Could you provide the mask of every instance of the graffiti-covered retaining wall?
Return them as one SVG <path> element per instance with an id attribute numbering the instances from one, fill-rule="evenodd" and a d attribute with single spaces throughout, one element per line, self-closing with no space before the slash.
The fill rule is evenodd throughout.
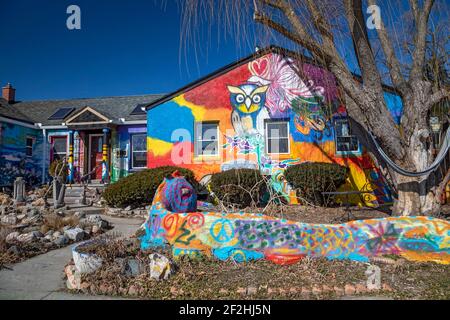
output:
<path id="1" fill-rule="evenodd" d="M 350 197 L 352 202 L 372 206 L 392 202 L 391 192 L 386 185 L 383 176 L 356 137 L 351 134 L 345 107 L 341 103 L 340 95 L 334 76 L 320 67 L 305 63 L 301 64 L 275 53 L 271 53 L 239 66 L 198 86 L 191 89 L 162 104 L 150 108 L 147 113 L 147 142 L 148 146 L 147 161 L 149 168 L 164 165 L 179 165 L 193 170 L 199 179 L 219 171 L 237 167 L 258 168 L 264 173 L 270 175 L 275 188 L 291 201 L 295 201 L 295 197 L 284 177 L 283 172 L 287 166 L 309 161 L 320 162 L 332 162 L 349 167 L 349 178 L 341 190 L 362 190 L 370 193 L 363 197 L 355 196 Z M 194 144 L 198 142 L 196 127 L 198 123 L 208 123 L 217 124 L 219 131 L 218 137 L 212 137 L 209 142 L 217 139 L 218 151 L 208 156 L 197 153 Z M 285 145 L 280 148 L 283 152 L 269 154 L 268 125 L 272 120 L 288 123 L 281 130 L 280 134 L 285 136 Z M 392 108 L 396 113 L 399 108 Z"/>
<path id="2" fill-rule="evenodd" d="M 293 262 L 306 255 L 312 257 L 325 257 L 331 259 L 348 259 L 367 262 L 371 257 L 389 254 L 400 255 L 412 261 L 433 261 L 446 264 L 450 264 L 450 222 L 430 217 L 397 217 L 352 221 L 347 223 L 334 225 L 301 223 L 284 219 L 279 219 L 261 214 L 238 212 L 234 213 L 214 212 L 184 212 L 177 213 L 167 210 L 167 204 L 163 204 L 167 200 L 166 179 L 158 189 L 145 226 L 146 234 L 140 239 L 143 250 L 153 246 L 171 245 L 174 256 L 187 255 L 193 256 L 206 255 L 225 260 L 230 258 L 240 262 L 256 259 L 267 259 L 279 263 Z M 181 196 L 181 187 L 185 188 L 185 180 L 178 189 L 170 190 L 172 195 L 177 193 Z M 169 207 L 176 203 L 175 198 L 169 198 Z M 170 181 L 171 185 L 177 184 Z"/>

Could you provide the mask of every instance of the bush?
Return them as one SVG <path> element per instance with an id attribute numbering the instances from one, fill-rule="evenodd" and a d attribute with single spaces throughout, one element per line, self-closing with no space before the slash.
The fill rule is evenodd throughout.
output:
<path id="1" fill-rule="evenodd" d="M 328 195 L 322 195 L 322 192 L 334 192 L 343 184 L 344 184 L 348 174 L 348 168 L 334 163 L 309 162 L 288 167 L 285 172 L 285 176 L 290 185 L 297 191 L 297 196 L 298 196 L 313 204 L 322 206 L 330 204 L 333 202 L 334 196 Z"/>
<path id="2" fill-rule="evenodd" d="M 262 196 L 266 193 L 267 189 L 266 184 L 259 170 L 251 169 L 233 169 L 217 173 L 216 173 L 211 176 L 210 184 L 211 190 L 217 198 L 227 205 L 233 205 L 239 208 L 243 208 L 255 205 L 260 205 Z"/>
<path id="3" fill-rule="evenodd" d="M 68 166 L 69 165 L 65 164 L 65 169 L 62 170 L 62 167 L 64 164 L 63 160 L 55 160 L 50 164 L 49 169 L 49 173 L 51 177 L 55 177 L 56 175 L 60 174 L 63 179 L 65 182 L 68 175 Z"/>
<path id="4" fill-rule="evenodd" d="M 135 208 L 151 204 L 152 201 L 157 188 L 160 185 L 164 178 L 168 176 L 176 170 L 178 170 L 195 189 L 198 190 L 198 184 L 195 179 L 194 174 L 191 170 L 174 166 L 164 166 L 161 167 L 140 171 L 123 178 L 107 187 L 104 192 L 103 196 L 108 205 L 123 208 L 130 206 Z"/>

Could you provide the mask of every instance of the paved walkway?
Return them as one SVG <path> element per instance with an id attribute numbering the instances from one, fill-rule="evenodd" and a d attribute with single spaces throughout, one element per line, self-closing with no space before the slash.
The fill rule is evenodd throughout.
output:
<path id="1" fill-rule="evenodd" d="M 71 294 L 61 291 L 65 286 L 64 276 L 63 272 L 64 266 L 68 263 L 72 256 L 71 250 L 76 244 L 69 246 L 36 256 L 23 262 L 10 266 L 13 270 L 4 269 L 0 270 L 0 299 L 26 299 L 38 300 L 49 299 L 47 300 L 72 299 L 76 300 L 85 299 L 118 299 L 113 297 L 101 296 L 94 296 Z M 142 223 L 142 220 L 117 218 L 106 216 L 101 216 L 106 220 L 110 221 L 115 226 L 111 231 L 120 232 L 122 236 L 129 236 L 133 234 Z"/>

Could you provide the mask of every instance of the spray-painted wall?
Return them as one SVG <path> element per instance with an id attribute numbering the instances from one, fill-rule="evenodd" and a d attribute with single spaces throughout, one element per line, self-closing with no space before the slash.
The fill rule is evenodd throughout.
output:
<path id="1" fill-rule="evenodd" d="M 126 176 L 135 171 L 140 170 L 139 168 L 133 168 L 132 161 L 132 147 L 131 140 L 133 135 L 146 134 L 147 129 L 145 125 L 132 125 L 128 126 L 119 126 L 112 134 L 112 181 L 115 182 L 121 178 Z"/>
<path id="2" fill-rule="evenodd" d="M 333 75 L 321 68 L 310 64 L 300 64 L 272 52 L 262 57 L 237 67 L 226 73 L 210 80 L 162 104 L 149 109 L 147 115 L 147 139 L 148 151 L 147 156 L 148 168 L 171 164 L 186 167 L 194 171 L 198 179 L 216 172 L 239 166 L 260 168 L 264 173 L 271 175 L 274 187 L 288 198 L 294 199 L 293 194 L 283 175 L 284 169 L 290 165 L 308 161 L 321 162 L 332 162 L 347 166 L 350 170 L 349 178 L 341 190 L 355 189 L 374 192 L 363 197 L 353 196 L 352 202 L 371 206 L 392 202 L 391 193 L 379 170 L 359 142 L 357 149 L 349 152 L 341 152 L 336 150 L 336 132 L 335 121 L 346 118 L 346 108 L 341 104 L 340 93 Z M 215 157 L 196 156 L 194 152 L 195 122 L 218 121 L 220 153 Z M 277 155 L 268 155 L 266 151 L 266 139 L 265 120 L 284 119 L 288 120 L 289 153 Z"/>
<path id="3" fill-rule="evenodd" d="M 0 122 L 0 185 L 12 185 L 16 177 L 20 176 L 24 178 L 29 185 L 37 185 L 42 182 L 43 146 L 43 139 L 41 130 L 19 125 L 11 122 Z M 28 148 L 27 146 L 28 139 Z"/>

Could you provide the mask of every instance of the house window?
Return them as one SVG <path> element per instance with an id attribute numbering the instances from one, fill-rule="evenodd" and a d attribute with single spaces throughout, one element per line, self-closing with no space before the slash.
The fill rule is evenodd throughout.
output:
<path id="1" fill-rule="evenodd" d="M 147 157 L 146 134 L 133 134 L 131 137 L 131 157 L 132 157 L 131 161 L 131 165 L 133 169 L 144 168 L 146 168 L 147 164 Z"/>
<path id="2" fill-rule="evenodd" d="M 206 156 L 217 156 L 219 151 L 219 122 L 199 122 L 195 124 L 195 155 L 197 156 L 201 155 Z"/>
<path id="3" fill-rule="evenodd" d="M 349 123 L 347 119 L 335 119 L 336 145 L 336 149 L 337 153 L 359 152 L 359 145 L 357 137 L 351 133 L 350 127 Z"/>
<path id="4" fill-rule="evenodd" d="M 284 120 L 270 120 L 265 122 L 266 151 L 269 154 L 289 154 L 289 122 Z"/>
<path id="5" fill-rule="evenodd" d="M 31 157 L 32 157 L 33 153 L 33 147 L 35 139 L 34 137 L 26 137 L 26 156 Z"/>
<path id="6" fill-rule="evenodd" d="M 61 160 L 65 157 L 67 156 L 67 136 L 54 136 L 56 137 L 52 137 L 51 143 L 52 157 L 52 161 L 57 160 Z"/>

